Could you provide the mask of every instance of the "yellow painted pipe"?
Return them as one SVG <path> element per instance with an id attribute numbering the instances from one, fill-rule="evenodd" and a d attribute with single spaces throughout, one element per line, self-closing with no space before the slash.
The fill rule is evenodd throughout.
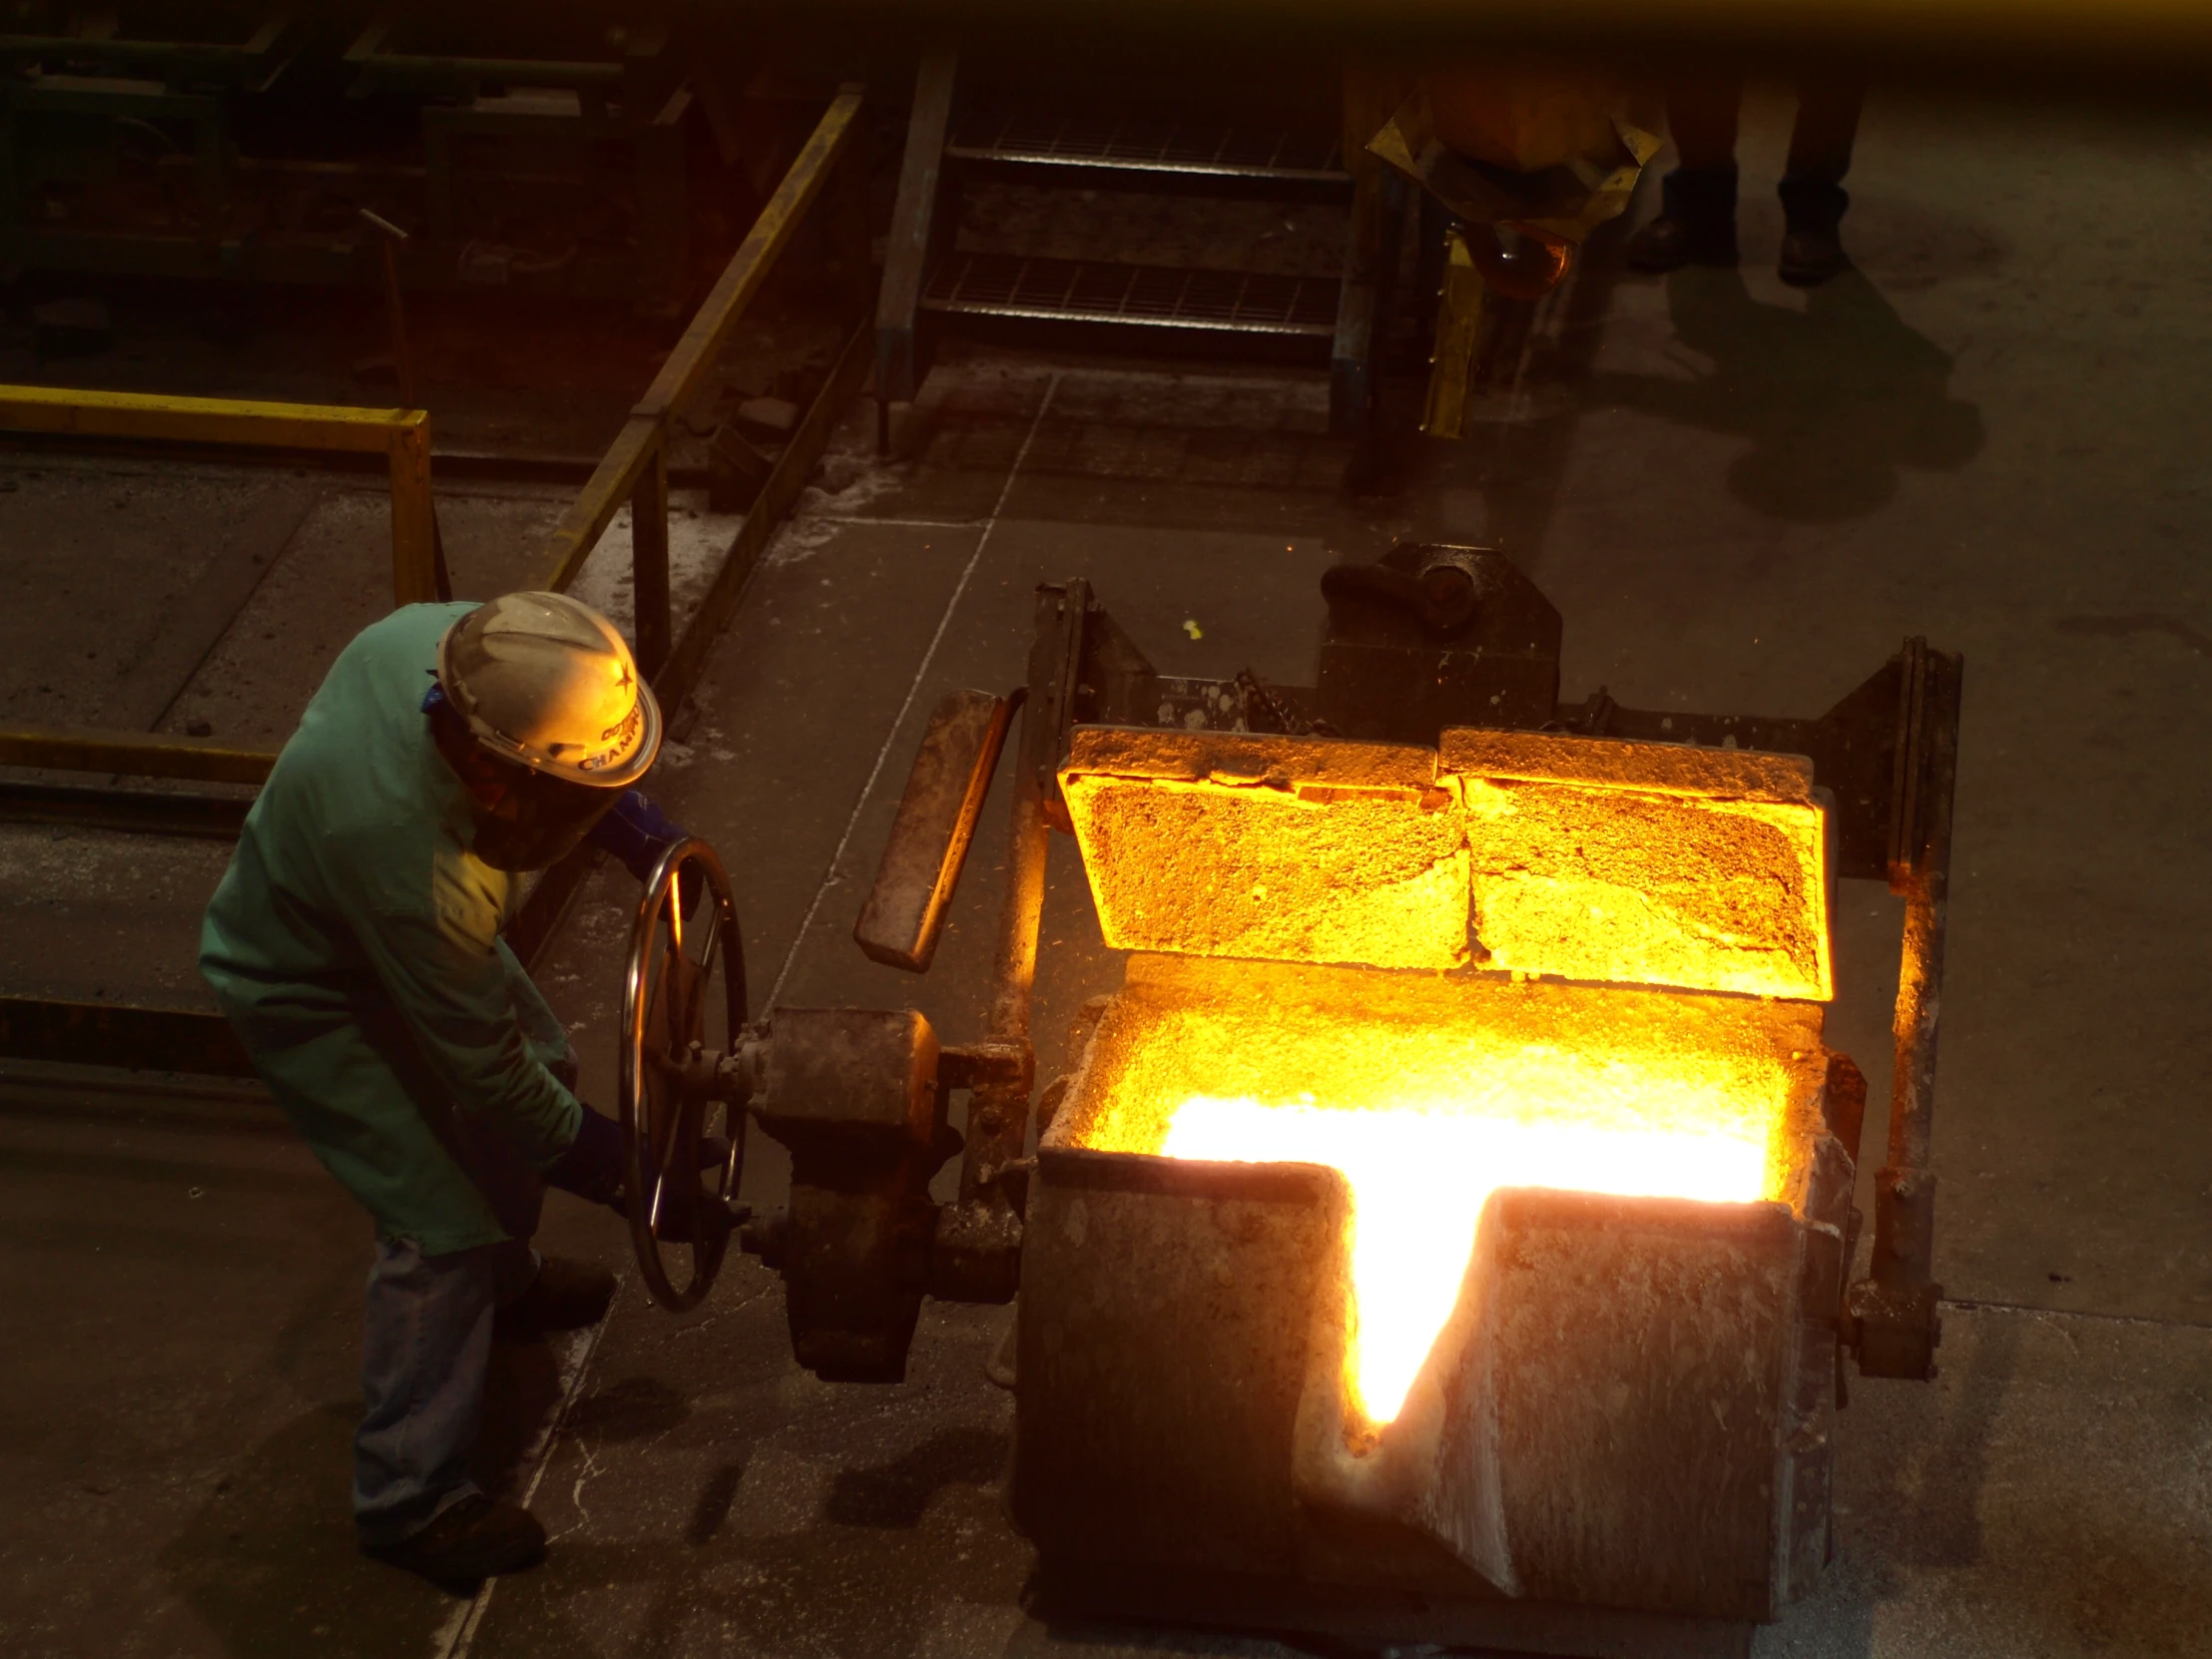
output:
<path id="1" fill-rule="evenodd" d="M 44 769 L 180 779 L 257 786 L 265 783 L 277 756 L 273 752 L 232 749 L 208 740 L 158 734 L 37 727 L 0 728 L 0 765 Z"/>
<path id="2" fill-rule="evenodd" d="M 0 385 L 0 429 L 165 441 L 253 445 L 318 450 L 385 452 L 428 422 L 424 411 L 194 397 L 22 385 Z"/>

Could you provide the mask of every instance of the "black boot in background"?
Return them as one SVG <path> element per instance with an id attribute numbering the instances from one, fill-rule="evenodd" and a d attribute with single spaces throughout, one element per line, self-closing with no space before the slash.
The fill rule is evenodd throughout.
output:
<path id="1" fill-rule="evenodd" d="M 1783 281 L 1797 286 L 1815 286 L 1849 268 L 1851 263 L 1840 242 L 1840 223 L 1849 205 L 1849 195 L 1841 186 L 1826 179 L 1786 175 L 1779 188 L 1787 222 L 1778 273 Z"/>
<path id="2" fill-rule="evenodd" d="M 1733 268 L 1739 261 L 1736 227 L 1737 171 L 1732 167 L 1725 170 L 1675 170 L 1664 177 L 1662 214 L 1635 234 L 1627 244 L 1627 261 L 1632 270 L 1655 273 L 1668 272 L 1689 264 Z"/>

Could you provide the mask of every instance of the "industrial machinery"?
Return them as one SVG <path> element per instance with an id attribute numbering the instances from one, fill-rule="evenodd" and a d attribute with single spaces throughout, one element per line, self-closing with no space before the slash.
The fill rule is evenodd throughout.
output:
<path id="1" fill-rule="evenodd" d="M 955 693 L 930 723 L 855 937 L 873 958 L 925 970 L 1016 702 L 1022 714 L 995 1001 L 984 1037 L 948 1043 L 915 1011 L 776 1007 L 749 1025 L 726 885 L 701 842 L 672 849 L 645 897 L 632 950 L 625 1106 L 637 1152 L 632 1220 L 650 1286 L 674 1308 L 703 1297 L 733 1235 L 783 1274 L 797 1358 L 826 1380 L 898 1380 L 923 1296 L 1018 1304 L 1014 1336 L 992 1369 L 1016 1395 L 1010 1498 L 1050 1605 L 1088 1612 L 1574 1654 L 1733 1654 L 1815 1582 L 1832 1550 L 1833 1433 L 1847 1374 L 1929 1379 L 1939 1337 L 1929 1144 L 1961 663 L 1916 639 L 1819 720 L 1673 714 L 1558 699 L 1559 615 L 1494 551 L 1422 544 L 1327 573 L 1328 619 L 1313 687 L 1159 675 L 1079 580 L 1040 589 L 1028 685 L 1011 698 Z M 1907 897 L 1894 1097 L 1868 1277 L 1849 1283 L 1861 1218 L 1852 1204 L 1866 1090 L 1859 1067 L 1824 1043 L 1834 880 L 1884 878 Z M 1048 835 L 1076 837 L 1106 943 L 1130 951 L 1119 992 L 1091 1006 L 1072 1072 L 1035 1093 L 1028 1019 Z M 732 1209 L 737 1159 L 698 1156 L 746 1110 L 794 1154 L 789 1208 L 754 1219 Z M 933 1203 L 930 1179 L 958 1155 L 957 1198 Z"/>
<path id="2" fill-rule="evenodd" d="M 462 6 L 344 3 L 305 8 L 247 0 L 199 0 L 194 5 L 22 0 L 0 41 L 0 268 L 337 284 L 375 281 L 379 250 L 356 216 L 365 207 L 413 232 L 397 263 L 407 284 L 626 298 L 652 309 L 676 309 L 695 283 L 692 187 L 702 167 L 718 173 L 739 161 L 737 103 L 717 78 L 721 57 L 679 37 L 679 6 L 531 6 L 488 0 Z"/>

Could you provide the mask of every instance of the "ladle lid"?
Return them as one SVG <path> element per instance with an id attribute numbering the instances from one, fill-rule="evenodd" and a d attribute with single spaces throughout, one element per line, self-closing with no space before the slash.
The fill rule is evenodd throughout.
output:
<path id="1" fill-rule="evenodd" d="M 1473 968 L 1824 1001 L 1832 997 L 1825 811 L 1814 795 L 1811 763 L 1798 757 L 1526 732 L 1450 729 L 1435 749 L 1329 739 L 1109 727 L 1077 727 L 1061 781 L 1107 943 L 1118 948 L 1436 971 Z"/>

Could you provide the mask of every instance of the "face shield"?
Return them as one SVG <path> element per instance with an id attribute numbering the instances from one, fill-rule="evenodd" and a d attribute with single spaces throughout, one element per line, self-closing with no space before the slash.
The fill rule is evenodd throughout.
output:
<path id="1" fill-rule="evenodd" d="M 476 805 L 477 825 L 472 849 L 487 865 L 507 871 L 528 871 L 547 868 L 580 844 L 594 825 L 620 801 L 623 791 L 581 785 L 518 769 L 495 806 Z"/>

